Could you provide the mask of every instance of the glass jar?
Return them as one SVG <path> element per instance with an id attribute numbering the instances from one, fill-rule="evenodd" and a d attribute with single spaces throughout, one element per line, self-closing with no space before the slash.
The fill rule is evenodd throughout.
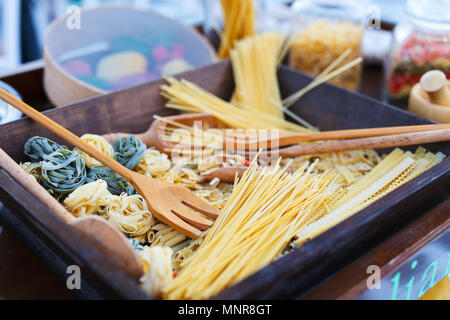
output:
<path id="1" fill-rule="evenodd" d="M 438 69 L 444 72 L 449 80 L 450 76 L 450 1 L 446 0 L 409 0 L 406 6 L 407 20 L 397 25 L 394 30 L 394 38 L 391 52 L 386 63 L 386 100 L 391 104 L 403 108 L 407 107 L 410 92 L 413 86 L 418 83 L 422 75 L 429 70 Z"/>
<path id="2" fill-rule="evenodd" d="M 359 2 L 348 0 L 300 0 L 293 3 L 293 37 L 290 55 L 290 67 L 315 77 L 323 71 L 347 50 L 352 49 L 350 53 L 339 66 L 354 60 L 362 55 L 362 42 L 364 30 L 364 9 Z M 360 82 L 362 66 L 359 64 L 329 81 L 331 83 L 337 86 L 351 90 L 357 90 Z"/>

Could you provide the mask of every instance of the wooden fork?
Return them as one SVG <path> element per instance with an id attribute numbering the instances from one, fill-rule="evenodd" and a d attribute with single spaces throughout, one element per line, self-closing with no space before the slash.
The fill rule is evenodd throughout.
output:
<path id="1" fill-rule="evenodd" d="M 202 232 L 212 226 L 213 222 L 198 215 L 195 210 L 213 219 L 218 218 L 219 210 L 198 197 L 187 188 L 159 180 L 139 174 L 128 169 L 88 144 L 82 140 L 77 136 L 30 106 L 14 97 L 0 88 L 0 98 L 12 106 L 16 108 L 63 139 L 108 167 L 131 183 L 139 194 L 145 199 L 151 212 L 156 218 L 174 228 L 189 237 L 194 239 L 200 236 Z"/>

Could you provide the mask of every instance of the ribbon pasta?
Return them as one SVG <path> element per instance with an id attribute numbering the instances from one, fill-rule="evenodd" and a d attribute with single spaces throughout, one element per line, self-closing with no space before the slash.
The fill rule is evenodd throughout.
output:
<path id="1" fill-rule="evenodd" d="M 64 204 L 67 208 L 75 217 L 81 217 L 98 213 L 101 209 L 101 207 L 105 207 L 109 202 L 112 198 L 112 195 L 108 192 L 107 187 L 107 183 L 103 180 L 97 180 L 97 181 L 84 185 L 78 188 L 73 192 L 64 200 Z"/>
<path id="2" fill-rule="evenodd" d="M 114 159 L 114 150 L 112 146 L 102 137 L 98 135 L 90 134 L 86 134 L 82 136 L 81 135 L 81 139 L 88 144 L 92 146 L 104 154 Z M 77 150 L 84 159 L 86 167 L 89 168 L 96 166 L 101 166 L 102 164 L 100 162 L 86 154 L 86 153 L 82 151 L 77 149 Z"/>
<path id="3" fill-rule="evenodd" d="M 103 212 L 109 221 L 121 229 L 122 231 L 130 236 L 138 236 L 146 234 L 155 223 L 156 221 L 150 212 L 146 202 L 140 195 L 135 195 L 129 196 L 125 194 L 112 197 Z"/>
<path id="4" fill-rule="evenodd" d="M 144 275 L 141 279 L 141 285 L 144 290 L 155 297 L 161 297 L 163 289 L 171 283 L 173 278 L 172 263 L 171 257 L 173 253 L 170 248 L 157 246 L 158 247 L 145 247 L 139 256 L 143 265 Z"/>

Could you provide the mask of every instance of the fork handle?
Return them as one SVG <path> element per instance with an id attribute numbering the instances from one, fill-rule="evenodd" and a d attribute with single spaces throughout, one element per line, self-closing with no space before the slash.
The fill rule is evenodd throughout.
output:
<path id="1" fill-rule="evenodd" d="M 19 100 L 4 90 L 0 88 L 0 98 L 9 104 L 57 135 L 74 146 L 83 151 L 127 180 L 131 182 L 133 172 L 99 151 L 82 140 L 77 136 L 51 119 L 47 117 L 24 102 Z"/>
<path id="2" fill-rule="evenodd" d="M 313 144 L 296 145 L 283 149 L 278 150 L 281 157 L 295 157 L 305 155 L 346 151 L 354 150 L 377 149 L 396 147 L 422 144 L 449 141 L 450 139 L 450 129 L 444 129 L 442 130 L 438 130 L 423 132 L 417 132 L 395 135 L 354 139 L 321 142 Z"/>
<path id="3" fill-rule="evenodd" d="M 421 125 L 399 126 L 343 130 L 327 131 L 308 133 L 280 132 L 274 137 L 270 137 L 270 131 L 266 140 L 262 139 L 261 141 L 258 135 L 256 139 L 242 140 L 238 143 L 236 143 L 231 139 L 226 139 L 224 142 L 224 148 L 232 150 L 252 150 L 276 148 L 304 142 L 311 142 L 323 140 L 329 140 L 350 139 L 376 137 L 386 136 L 398 134 L 403 134 L 436 130 L 450 129 L 450 124 L 430 124 L 428 125 Z"/>

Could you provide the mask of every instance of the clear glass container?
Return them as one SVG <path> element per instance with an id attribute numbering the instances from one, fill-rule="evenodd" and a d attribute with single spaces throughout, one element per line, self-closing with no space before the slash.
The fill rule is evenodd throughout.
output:
<path id="1" fill-rule="evenodd" d="M 292 68 L 313 76 L 317 76 L 347 50 L 351 48 L 351 52 L 339 66 L 343 66 L 344 64 L 361 56 L 364 27 L 364 9 L 359 2 L 348 0 L 298 0 L 293 5 L 293 41 L 290 54 L 290 64 Z M 360 64 L 331 80 L 330 83 L 351 90 L 357 90 L 360 82 L 362 65 Z"/>
<path id="2" fill-rule="evenodd" d="M 437 69 L 441 70 L 450 78 L 450 0 L 408 0 L 406 7 L 407 20 L 398 24 L 394 30 L 394 38 L 391 52 L 385 65 L 387 78 L 386 83 L 386 100 L 391 104 L 403 108 L 407 107 L 410 92 L 413 86 L 418 83 L 422 75 L 427 71 Z"/>

